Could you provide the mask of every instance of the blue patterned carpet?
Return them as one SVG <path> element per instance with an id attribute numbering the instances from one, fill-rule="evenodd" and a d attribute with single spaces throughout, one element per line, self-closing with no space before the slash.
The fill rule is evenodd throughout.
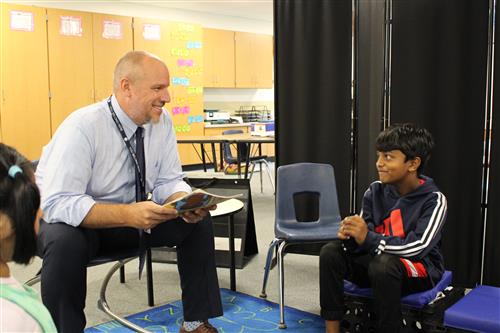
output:
<path id="1" fill-rule="evenodd" d="M 226 289 L 221 289 L 224 312 L 224 316 L 209 320 L 221 333 L 246 333 L 269 332 L 292 333 L 301 332 L 306 333 L 324 332 L 324 321 L 317 315 L 287 307 L 285 309 L 285 319 L 287 326 L 286 330 L 278 329 L 279 317 L 279 305 L 262 299 Z M 182 305 L 180 300 L 172 303 L 150 309 L 146 311 L 128 316 L 127 319 L 138 325 L 152 332 L 178 332 L 183 319 L 182 312 Z M 87 328 L 84 333 L 121 332 L 132 332 L 114 321 L 110 321 L 93 327 Z"/>

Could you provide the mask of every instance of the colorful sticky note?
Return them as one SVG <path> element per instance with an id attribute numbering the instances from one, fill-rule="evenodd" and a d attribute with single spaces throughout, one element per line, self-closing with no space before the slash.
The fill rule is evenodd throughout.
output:
<path id="1" fill-rule="evenodd" d="M 189 49 L 201 49 L 202 47 L 202 42 L 200 41 L 188 41 L 186 44 L 186 48 Z"/>
<path id="2" fill-rule="evenodd" d="M 188 87 L 187 90 L 188 94 L 193 95 L 199 95 L 203 93 L 203 87 Z"/>
<path id="3" fill-rule="evenodd" d="M 189 40 L 189 33 L 185 32 L 171 32 L 171 39 L 176 40 L 182 41 L 186 41 Z"/>
<path id="4" fill-rule="evenodd" d="M 193 66 L 193 60 L 191 59 L 178 59 L 177 61 L 177 65 L 180 66 L 189 66 L 187 67 Z"/>
<path id="5" fill-rule="evenodd" d="M 188 78 L 178 77 L 172 77 L 172 84 L 175 85 L 179 85 L 188 86 L 189 84 L 189 80 Z"/>
<path id="6" fill-rule="evenodd" d="M 203 116 L 199 115 L 195 116 L 189 116 L 188 118 L 188 122 L 189 124 L 194 123 L 199 123 L 204 121 L 203 118 Z"/>
<path id="7" fill-rule="evenodd" d="M 190 126 L 187 124 L 183 124 L 185 125 L 175 125 L 174 128 L 176 132 L 190 132 L 191 130 Z"/>
<path id="8" fill-rule="evenodd" d="M 192 76 L 199 75 L 203 74 L 203 72 L 202 68 L 200 68 L 186 67 L 184 70 L 184 75 L 188 76 Z"/>
<path id="9" fill-rule="evenodd" d="M 171 51 L 171 55 L 176 56 L 184 57 L 188 57 L 190 55 L 190 51 L 186 49 L 176 48 L 172 48 Z"/>

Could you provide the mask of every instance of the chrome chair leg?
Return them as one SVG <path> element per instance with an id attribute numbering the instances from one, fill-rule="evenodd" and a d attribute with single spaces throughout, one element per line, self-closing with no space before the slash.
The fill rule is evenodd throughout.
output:
<path id="1" fill-rule="evenodd" d="M 271 169 L 269 165 L 269 162 L 265 159 L 260 159 L 252 162 L 253 167 L 252 172 L 252 176 L 255 166 L 256 163 L 259 163 L 260 182 L 261 186 L 261 193 L 263 193 L 263 165 L 265 166 L 270 183 L 273 190 L 273 193 L 275 193 L 275 188 L 273 179 L 271 173 Z M 251 180 L 251 175 L 250 178 Z"/>
<path id="2" fill-rule="evenodd" d="M 253 173 L 256 163 L 260 164 L 259 165 L 259 173 L 260 185 L 261 193 L 263 193 L 263 181 L 262 170 L 262 166 L 263 160 L 257 160 L 252 162 L 253 168 L 252 173 Z"/>
<path id="3" fill-rule="evenodd" d="M 41 271 L 39 271 L 36 276 L 25 282 L 24 284 L 31 287 L 32 286 L 40 282 L 41 280 Z"/>
<path id="4" fill-rule="evenodd" d="M 264 158 L 263 162 L 267 170 L 267 172 L 270 182 L 271 186 L 273 190 L 273 193 L 275 193 L 274 181 L 273 180 L 271 174 L 271 169 L 268 162 Z M 261 175 L 262 177 L 262 174 Z"/>
<path id="5" fill-rule="evenodd" d="M 250 175 L 249 175 L 248 179 L 250 180 L 252 179 L 255 168 L 255 164 L 253 162 L 249 162 L 249 168 L 251 167 Z"/>
<path id="6" fill-rule="evenodd" d="M 279 246 L 277 257 L 278 257 L 279 279 L 279 291 L 280 319 L 279 328 L 282 329 L 286 329 L 287 325 L 286 327 L 284 316 L 284 276 L 283 253 L 284 249 L 287 245 L 286 241 L 282 241 Z"/>
<path id="7" fill-rule="evenodd" d="M 112 266 L 104 278 L 102 284 L 101 283 L 100 297 L 97 302 L 98 308 L 123 325 L 137 332 L 142 333 L 152 333 L 138 326 L 122 317 L 120 317 L 111 311 L 106 299 L 106 291 L 109 281 L 116 271 L 121 269 L 127 263 L 136 258 L 128 258 L 130 259 L 120 260 Z M 25 285 L 32 286 L 37 283 L 41 282 L 41 269 L 36 276 L 25 282 Z"/>
<path id="8" fill-rule="evenodd" d="M 263 193 L 263 181 L 262 166 L 262 161 L 260 161 L 259 164 L 260 181 L 260 185 L 261 193 Z"/>
<path id="9" fill-rule="evenodd" d="M 266 289 L 267 282 L 268 280 L 269 272 L 271 269 L 271 264 L 273 255 L 273 251 L 274 251 L 277 245 L 279 245 L 280 241 L 280 240 L 276 238 L 270 243 L 266 259 L 266 263 L 264 269 L 264 275 L 262 289 L 261 293 L 259 296 L 262 298 L 267 298 Z"/>
<path id="10" fill-rule="evenodd" d="M 99 309 L 126 327 L 137 332 L 144 333 L 152 333 L 146 330 L 123 318 L 112 312 L 107 302 L 106 297 L 106 291 L 109 281 L 115 272 L 127 263 L 136 258 L 130 258 L 128 259 L 119 261 L 114 265 L 112 267 L 105 276 L 101 286 L 100 297 L 97 302 L 97 305 Z"/>

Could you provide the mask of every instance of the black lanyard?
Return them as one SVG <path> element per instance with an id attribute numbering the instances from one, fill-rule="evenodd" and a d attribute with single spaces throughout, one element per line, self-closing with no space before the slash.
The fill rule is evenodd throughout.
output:
<path id="1" fill-rule="evenodd" d="M 116 125 L 131 156 L 134 162 L 136 170 L 140 179 L 141 193 L 146 193 L 145 186 L 145 180 L 143 177 L 136 154 L 130 143 L 129 139 L 127 137 L 123 127 L 116 114 L 112 105 L 111 100 L 111 95 L 107 101 L 109 109 L 110 109 L 112 117 Z M 136 140 L 137 142 L 137 137 Z"/>

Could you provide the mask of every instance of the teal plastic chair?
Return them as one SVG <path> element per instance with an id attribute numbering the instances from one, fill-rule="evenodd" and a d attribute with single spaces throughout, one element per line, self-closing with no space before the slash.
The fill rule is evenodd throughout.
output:
<path id="1" fill-rule="evenodd" d="M 284 317 L 284 272 L 283 257 L 286 246 L 290 244 L 303 243 L 327 242 L 336 239 L 341 220 L 333 166 L 328 164 L 308 163 L 297 163 L 278 167 L 277 172 L 277 179 L 275 225 L 275 239 L 271 242 L 267 255 L 262 290 L 260 297 L 267 298 L 265 290 L 273 256 L 273 252 L 277 249 L 276 253 L 279 271 L 279 282 L 280 328 L 286 328 Z M 299 221 L 296 214 L 295 197 L 304 194 L 317 195 L 319 207 L 318 219 L 314 221 Z"/>

